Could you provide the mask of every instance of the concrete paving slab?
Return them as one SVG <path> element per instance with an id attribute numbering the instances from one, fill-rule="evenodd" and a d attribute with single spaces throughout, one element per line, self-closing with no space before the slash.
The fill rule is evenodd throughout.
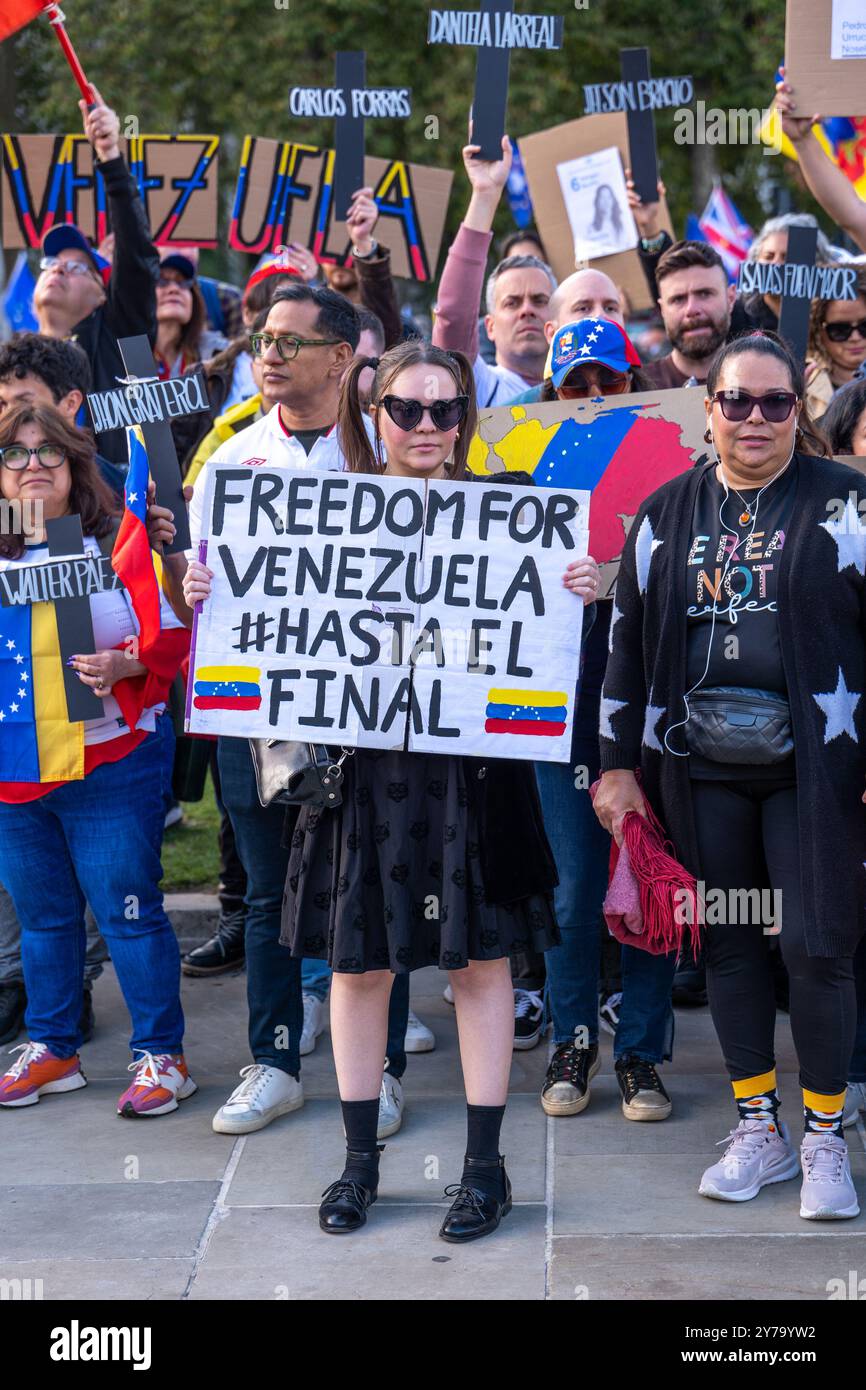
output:
<path id="1" fill-rule="evenodd" d="M 840 1290 L 839 1279 L 849 1288 L 849 1269 L 866 1274 L 866 1231 L 840 1230 L 838 1226 L 811 1234 L 676 1238 L 658 1235 L 597 1237 L 563 1236 L 554 1238 L 548 1297 L 558 1300 L 703 1300 L 806 1301 L 824 1300 Z"/>
<path id="2" fill-rule="evenodd" d="M 21 1299 L 30 1300 L 83 1302 L 95 1300 L 176 1301 L 183 1297 L 194 1267 L 192 1255 L 160 1259 L 133 1256 L 126 1258 L 60 1259 L 44 1257 L 24 1262 L 0 1260 L 0 1278 L 9 1281 L 8 1287 Z M 12 1283 L 20 1280 L 20 1290 Z"/>
<path id="3" fill-rule="evenodd" d="M 0 1265 L 21 1260 L 66 1259 L 160 1258 L 193 1255 L 220 1188 L 216 1183 L 178 1180 L 168 1183 L 127 1182 L 123 1183 L 89 1183 L 76 1180 L 80 1155 L 70 1150 L 70 1180 L 66 1184 L 34 1186 L 7 1186 L 0 1191 Z"/>
<path id="4" fill-rule="evenodd" d="M 544 1206 L 516 1206 L 492 1236 L 462 1247 L 442 1242 L 436 1234 L 447 1206 L 389 1205 L 383 1202 L 372 1207 L 366 1227 L 353 1235 L 337 1237 L 324 1234 L 318 1228 L 315 1208 L 233 1208 L 216 1228 L 191 1290 L 191 1299 L 265 1299 L 347 1301 L 540 1300 L 544 1298 Z"/>

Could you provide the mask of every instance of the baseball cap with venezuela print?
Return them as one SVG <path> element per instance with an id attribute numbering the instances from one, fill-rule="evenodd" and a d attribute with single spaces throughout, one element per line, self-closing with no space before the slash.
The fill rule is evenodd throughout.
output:
<path id="1" fill-rule="evenodd" d="M 560 328 L 554 336 L 551 353 L 552 381 L 555 388 L 560 387 L 573 369 L 583 363 L 600 363 L 620 373 L 626 373 L 630 366 L 641 366 L 639 355 L 622 327 L 611 320 L 586 318 Z"/>

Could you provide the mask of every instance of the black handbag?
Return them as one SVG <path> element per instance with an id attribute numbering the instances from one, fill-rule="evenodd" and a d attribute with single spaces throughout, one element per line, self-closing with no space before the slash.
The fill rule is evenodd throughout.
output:
<path id="1" fill-rule="evenodd" d="M 746 765 L 771 765 L 785 760 L 794 750 L 789 706 L 786 699 L 774 692 L 738 687 L 718 687 L 698 690 L 688 696 L 689 716 L 685 726 L 685 737 L 688 750 L 714 762 Z"/>
<path id="2" fill-rule="evenodd" d="M 327 809 L 342 805 L 343 763 L 355 750 L 341 749 L 339 758 L 335 759 L 326 745 L 262 738 L 249 739 L 259 798 L 262 806 L 267 807 L 273 803 Z"/>

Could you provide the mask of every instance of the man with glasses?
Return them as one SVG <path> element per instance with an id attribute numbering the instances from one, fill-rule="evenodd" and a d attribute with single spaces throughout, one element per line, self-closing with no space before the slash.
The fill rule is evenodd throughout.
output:
<path id="1" fill-rule="evenodd" d="M 114 256 L 109 279 L 107 263 L 98 256 L 81 230 L 67 223 L 52 227 L 43 238 L 41 270 L 34 293 L 34 309 L 41 334 L 58 339 L 74 338 L 90 362 L 93 391 L 112 389 L 125 374 L 116 339 L 143 334 L 156 341 L 155 290 L 160 264 L 136 184 L 119 150 L 119 120 L 95 90 L 92 110 L 80 100 L 86 134 L 91 143 L 105 187 L 110 220 L 115 235 Z M 117 429 L 100 435 L 100 451 L 113 462 L 126 466 L 127 450 L 125 430 Z"/>

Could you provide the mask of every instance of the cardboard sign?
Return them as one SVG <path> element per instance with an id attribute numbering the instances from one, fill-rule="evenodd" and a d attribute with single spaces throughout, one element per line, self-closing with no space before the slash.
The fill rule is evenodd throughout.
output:
<path id="1" fill-rule="evenodd" d="M 210 406 L 204 369 L 199 368 L 188 375 L 163 381 L 151 380 L 88 395 L 87 402 L 95 433 L 146 423 L 164 423 L 180 417 L 209 410 Z"/>
<path id="2" fill-rule="evenodd" d="M 471 471 L 507 480 L 509 471 L 530 471 L 537 486 L 585 490 L 591 492 L 589 551 L 602 568 L 599 598 L 612 598 L 624 543 L 639 506 L 655 489 L 687 469 L 712 458 L 702 436 L 706 428 L 703 389 L 687 388 L 523 406 L 496 407 L 481 411 L 469 458 Z"/>
<path id="3" fill-rule="evenodd" d="M 843 0 L 787 0 L 786 11 L 785 48 L 786 81 L 794 88 L 798 115 L 807 116 L 817 112 L 824 116 L 866 116 L 866 56 L 852 56 L 858 44 L 866 34 L 866 13 L 861 3 L 854 4 L 856 18 L 853 22 L 850 14 L 851 6 Z M 834 44 L 838 53 L 845 52 L 846 57 L 834 58 Z M 860 28 L 845 28 L 853 23 L 859 23 Z"/>
<path id="4" fill-rule="evenodd" d="M 79 135 L 4 135 L 2 170 L 2 242 L 7 249 L 40 247 L 45 232 L 56 223 L 74 222 L 97 246 L 110 230 L 105 183 L 94 164 L 92 146 L 83 134 Z M 138 186 L 157 245 L 217 247 L 217 186 L 219 137 L 210 135 L 142 135 L 119 143 Z"/>
<path id="5" fill-rule="evenodd" d="M 207 562 L 214 574 L 211 596 L 196 616 L 186 721 L 189 732 L 317 741 L 335 745 L 554 761 L 569 760 L 575 688 L 578 681 L 583 604 L 561 584 L 567 563 L 586 554 L 588 497 L 583 491 L 418 480 L 291 470 L 247 469 L 220 464 L 210 471 L 204 510 L 208 525 Z"/>
<path id="6" fill-rule="evenodd" d="M 54 599 L 60 653 L 67 707 L 67 718 L 70 723 L 103 717 L 105 710 L 104 701 L 90 687 L 80 680 L 75 669 L 66 664 L 73 655 L 93 655 L 96 650 L 89 596 L 78 594 Z M 80 518 L 76 515 L 46 520 L 45 535 L 50 556 L 84 556 L 85 550 Z"/>
<path id="7" fill-rule="evenodd" d="M 519 142 L 535 214 L 537 228 L 543 240 L 548 260 L 560 282 L 575 270 L 573 235 L 556 168 L 581 156 L 617 145 L 624 165 L 629 157 L 626 114 L 619 112 L 585 117 L 521 138 Z M 654 307 L 645 275 L 636 250 L 592 260 L 592 268 L 606 273 L 627 292 L 632 307 L 636 310 Z M 660 227 L 674 234 L 666 203 L 662 198 L 660 210 Z"/>
<path id="8" fill-rule="evenodd" d="M 261 256 L 291 242 L 307 246 L 320 263 L 344 264 L 350 259 L 351 243 L 344 223 L 334 216 L 334 151 L 313 146 L 247 136 L 244 140 L 229 233 L 229 246 Z M 365 157 L 363 184 L 372 187 L 381 213 L 374 232 L 378 242 L 390 250 L 393 275 L 426 282 L 435 277 L 454 172 L 395 160 Z"/>
<path id="9" fill-rule="evenodd" d="M 366 53 L 357 51 L 337 51 L 335 58 L 335 87 L 326 89 L 293 87 L 289 93 L 289 111 L 294 116 L 329 116 L 333 118 L 335 131 L 334 216 L 341 220 L 347 218 L 353 193 L 364 186 L 365 137 L 365 119 L 372 116 L 406 119 L 412 113 L 408 88 L 366 88 Z"/>
<path id="10" fill-rule="evenodd" d="M 47 564 L 10 568 L 0 574 L 0 603 L 3 607 L 53 601 L 66 598 L 88 598 L 91 594 L 117 590 L 123 587 L 108 557 L 83 554 L 78 558 L 54 561 Z"/>
<path id="11" fill-rule="evenodd" d="M 563 16 L 531 15 L 514 15 L 513 0 L 482 0 L 479 11 L 431 11 L 428 32 L 428 44 L 445 43 L 478 48 L 475 85 L 471 122 L 471 143 L 480 146 L 476 159 L 490 161 L 500 160 L 506 119 L 511 48 L 556 50 L 562 47 L 564 24 Z"/>

